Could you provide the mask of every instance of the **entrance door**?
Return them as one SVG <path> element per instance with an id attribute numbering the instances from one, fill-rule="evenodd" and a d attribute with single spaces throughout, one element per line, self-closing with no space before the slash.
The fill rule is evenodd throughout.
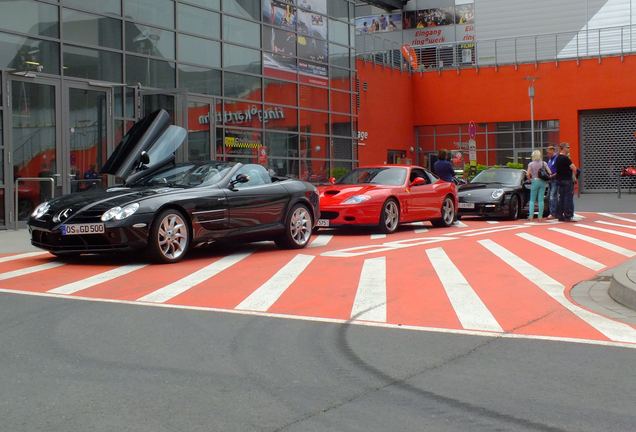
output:
<path id="1" fill-rule="evenodd" d="M 75 192 L 106 187 L 108 179 L 106 175 L 100 175 L 99 171 L 112 150 L 112 88 L 93 87 L 83 83 L 67 83 L 64 88 L 65 96 L 65 101 L 64 156 L 64 193 Z"/>
<path id="2" fill-rule="evenodd" d="M 36 79 L 23 79 L 11 76 L 6 87 L 8 91 L 5 100 L 5 145 L 6 164 L 4 191 L 8 219 L 16 223 L 26 221 L 33 210 L 38 204 L 60 194 L 63 189 L 61 156 L 60 117 L 60 87 L 58 81 L 40 78 Z"/>

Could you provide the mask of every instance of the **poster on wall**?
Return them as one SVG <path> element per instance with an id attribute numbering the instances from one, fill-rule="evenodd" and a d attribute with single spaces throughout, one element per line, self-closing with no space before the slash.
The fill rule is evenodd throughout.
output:
<path id="1" fill-rule="evenodd" d="M 474 4 L 470 3 L 470 4 L 455 5 L 455 24 L 462 24 L 460 25 L 469 24 L 474 24 Z"/>
<path id="2" fill-rule="evenodd" d="M 362 34 L 380 32 L 388 32 L 402 30 L 402 13 L 391 13 L 389 14 L 371 15 L 367 16 L 357 17 L 355 21 L 356 34 Z"/>
<path id="3" fill-rule="evenodd" d="M 409 11 L 404 11 L 403 16 L 403 29 L 419 29 L 444 26 L 455 24 L 455 15 L 454 8 L 450 7 L 451 8 L 442 8 L 428 9 Z"/>
<path id="4" fill-rule="evenodd" d="M 297 15 L 296 0 L 263 0 L 263 20 L 265 23 L 288 29 L 294 30 L 296 26 Z"/>
<path id="5" fill-rule="evenodd" d="M 322 14 L 327 14 L 327 0 L 298 0 L 297 4 L 301 8 Z"/>
<path id="6" fill-rule="evenodd" d="M 316 38 L 327 39 L 327 18 L 321 15 L 315 13 L 299 10 L 297 21 L 298 33 Z"/>

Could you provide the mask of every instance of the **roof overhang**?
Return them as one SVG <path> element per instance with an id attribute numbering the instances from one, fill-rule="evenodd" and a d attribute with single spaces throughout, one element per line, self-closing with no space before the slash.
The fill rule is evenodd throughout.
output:
<path id="1" fill-rule="evenodd" d="M 408 1 L 398 0 L 366 0 L 365 2 L 372 5 L 388 10 L 397 9 L 401 9 Z"/>

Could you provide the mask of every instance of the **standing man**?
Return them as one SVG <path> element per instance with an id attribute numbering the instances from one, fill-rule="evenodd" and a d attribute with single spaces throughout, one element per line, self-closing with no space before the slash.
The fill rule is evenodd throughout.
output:
<path id="1" fill-rule="evenodd" d="M 558 185 L 558 192 L 557 215 L 559 221 L 571 221 L 573 216 L 573 186 L 576 179 L 576 167 L 567 155 L 569 150 L 569 144 L 565 143 L 559 144 L 560 152 L 555 161 L 556 174 L 556 178 Z"/>
<path id="2" fill-rule="evenodd" d="M 433 172 L 441 179 L 448 182 L 453 182 L 455 175 L 452 163 L 447 158 L 448 153 L 445 149 L 441 149 L 438 154 L 438 160 L 434 164 L 433 168 Z"/>
<path id="3" fill-rule="evenodd" d="M 557 218 L 558 187 L 558 184 L 556 178 L 556 160 L 558 156 L 554 146 L 548 146 L 547 151 L 548 159 L 547 164 L 552 174 L 549 183 L 549 218 Z"/>

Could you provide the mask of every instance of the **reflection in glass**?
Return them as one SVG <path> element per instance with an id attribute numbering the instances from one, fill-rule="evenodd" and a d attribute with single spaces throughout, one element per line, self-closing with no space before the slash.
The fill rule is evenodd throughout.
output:
<path id="1" fill-rule="evenodd" d="M 210 114 L 210 104 L 199 102 L 188 102 L 188 161 L 195 161 L 210 160 L 210 125 L 211 121 Z"/>
<path id="2" fill-rule="evenodd" d="M 352 140 L 343 138 L 333 138 L 333 158 L 336 159 L 353 160 L 353 155 Z"/>
<path id="3" fill-rule="evenodd" d="M 349 55 L 349 48 L 340 45 L 334 44 L 329 44 L 329 62 L 333 67 L 333 65 L 345 68 L 349 67 L 350 58 Z"/>
<path id="4" fill-rule="evenodd" d="M 175 123 L 174 122 L 175 108 L 175 97 L 171 95 L 163 94 L 155 94 L 152 93 L 148 94 L 144 94 L 142 97 L 142 103 L 143 109 L 142 116 L 145 116 L 151 113 L 160 109 L 166 110 L 170 116 L 171 122 Z"/>
<path id="5" fill-rule="evenodd" d="M 77 7 L 105 14 L 121 15 L 121 0 L 64 0 L 64 6 L 70 6 Z"/>
<path id="6" fill-rule="evenodd" d="M 204 7 L 206 7 L 212 9 L 219 10 L 220 8 L 220 0 L 186 0 L 190 3 Z"/>
<path id="7" fill-rule="evenodd" d="M 178 46 L 179 60 L 181 61 L 214 67 L 220 67 L 220 43 L 218 42 L 191 36 L 179 34 L 178 37 Z"/>
<path id="8" fill-rule="evenodd" d="M 179 66 L 179 82 L 178 87 L 182 88 L 194 93 L 217 95 L 221 95 L 221 73 L 219 70 L 180 64 Z"/>
<path id="9" fill-rule="evenodd" d="M 126 55 L 126 78 L 128 84 L 133 85 L 140 83 L 144 86 L 149 87 L 164 88 L 171 89 L 175 87 L 175 72 L 174 63 L 129 55 Z"/>
<path id="10" fill-rule="evenodd" d="M 12 160 L 13 178 L 30 177 L 51 178 L 57 173 L 56 152 L 56 132 L 57 128 L 55 111 L 56 99 L 54 86 L 12 80 L 11 85 L 12 105 L 12 139 L 13 143 Z M 19 200 L 18 216 L 20 220 L 25 220 L 36 206 L 52 197 L 49 183 L 41 182 L 32 182 L 21 185 L 18 192 Z"/>
<path id="11" fill-rule="evenodd" d="M 264 114 L 262 105 L 259 103 L 240 101 L 232 101 L 226 99 L 223 103 L 223 109 L 216 112 L 216 121 L 225 125 L 240 127 L 261 128 L 263 124 L 263 118 Z"/>
<path id="12" fill-rule="evenodd" d="M 126 25 L 126 50 L 142 54 L 169 59 L 174 59 L 175 55 L 175 48 L 174 33 L 169 31 L 163 30 L 153 27 L 127 22 Z"/>
<path id="13" fill-rule="evenodd" d="M 347 93 L 335 91 L 331 91 L 331 107 L 332 111 L 344 113 L 350 113 L 351 109 L 352 98 L 351 97 L 351 93 Z"/>
<path id="14" fill-rule="evenodd" d="M 265 99 L 266 102 L 295 106 L 297 103 L 297 84 L 294 82 L 281 81 L 272 79 L 264 79 Z"/>
<path id="15" fill-rule="evenodd" d="M 232 14 L 252 19 L 258 21 L 260 20 L 260 0 L 225 0 L 223 3 L 223 10 Z"/>
<path id="16" fill-rule="evenodd" d="M 300 132 L 325 134 L 329 134 L 329 114 L 326 112 L 311 111 L 305 110 L 300 110 Z"/>
<path id="17" fill-rule="evenodd" d="M 326 89 L 315 87 L 300 85 L 299 89 L 300 95 L 300 106 L 309 108 L 316 109 L 328 110 L 329 106 L 328 101 L 328 92 Z"/>
<path id="18" fill-rule="evenodd" d="M 199 34 L 203 36 L 219 39 L 220 37 L 220 14 L 184 4 L 177 4 L 177 20 L 178 30 L 190 33 Z"/>
<path id="19" fill-rule="evenodd" d="M 261 89 L 261 78 L 248 75 L 236 74 L 237 73 L 224 72 L 224 93 L 225 97 L 253 100 L 262 100 Z"/>
<path id="20" fill-rule="evenodd" d="M 64 73 L 68 76 L 84 78 L 110 82 L 120 83 L 122 80 L 122 63 L 121 54 L 108 51 L 77 47 L 69 45 L 65 45 L 63 51 Z"/>
<path id="21" fill-rule="evenodd" d="M 298 126 L 297 115 L 297 110 L 293 108 L 268 105 L 265 105 L 262 115 L 263 122 L 265 129 L 272 129 L 293 131 L 297 131 Z"/>
<path id="22" fill-rule="evenodd" d="M 121 49 L 121 20 L 89 14 L 68 9 L 63 9 L 63 22 L 64 40 L 76 42 L 83 44 L 108 47 L 108 48 Z"/>
<path id="23" fill-rule="evenodd" d="M 348 19 L 348 1 L 344 0 L 330 0 L 327 2 L 328 8 L 328 14 L 329 16 L 346 20 Z"/>
<path id="24" fill-rule="evenodd" d="M 251 49 L 228 44 L 226 43 L 223 48 L 223 66 L 227 69 L 242 72 L 248 72 L 260 74 L 261 72 L 261 55 L 260 51 Z"/>
<path id="25" fill-rule="evenodd" d="M 343 45 L 349 45 L 349 25 L 343 22 L 330 19 L 329 22 L 329 40 Z"/>
<path id="26" fill-rule="evenodd" d="M 107 105 L 105 92 L 89 90 L 69 88 L 69 120 L 70 142 L 70 160 L 71 192 L 74 192 L 103 187 L 106 183 L 106 176 L 99 176 L 99 170 L 107 158 L 107 126 L 106 113 Z"/>
<path id="27" fill-rule="evenodd" d="M 127 0 L 124 2 L 125 8 L 125 13 L 126 17 L 135 19 L 137 21 L 144 22 L 170 28 L 174 28 L 174 2 L 171 0 Z"/>
<path id="28" fill-rule="evenodd" d="M 266 132 L 264 135 L 264 144 L 266 148 L 268 156 L 293 157 L 298 157 L 299 152 L 298 147 L 298 135 L 293 134 Z"/>
<path id="29" fill-rule="evenodd" d="M 269 51 L 286 56 L 295 56 L 296 54 L 297 35 L 293 32 L 279 29 L 273 27 L 263 26 L 263 49 Z"/>
<path id="30" fill-rule="evenodd" d="M 4 33 L 0 33 L 0 68 L 7 68 L 19 71 L 31 71 L 42 72 L 52 74 L 59 74 L 59 43 L 11 35 Z"/>
<path id="31" fill-rule="evenodd" d="M 258 151 L 262 145 L 262 136 L 260 132 L 254 131 L 244 130 L 226 129 L 220 154 L 222 152 L 227 155 L 236 156 L 249 157 L 249 161 L 256 161 L 258 156 Z M 225 159 L 229 161 L 233 159 L 227 158 Z"/>
<path id="32" fill-rule="evenodd" d="M 305 159 L 300 159 L 300 174 L 299 179 L 313 183 L 327 183 L 330 176 L 329 169 L 329 160 Z"/>
<path id="33" fill-rule="evenodd" d="M 8 30 L 42 36 L 55 37 L 59 37 L 58 20 L 58 7 L 49 4 L 27 0 L 0 1 L 0 27 Z"/>
<path id="34" fill-rule="evenodd" d="M 312 158 L 325 159 L 329 159 L 329 138 L 325 136 L 309 135 L 300 135 L 300 157 L 306 159 Z"/>
<path id="35" fill-rule="evenodd" d="M 260 24 L 236 18 L 227 15 L 223 17 L 223 37 L 224 41 L 232 42 L 257 48 L 261 47 L 260 32 Z"/>
<path id="36" fill-rule="evenodd" d="M 351 78 L 350 71 L 334 67 L 330 67 L 330 72 L 331 82 L 330 80 L 331 87 L 336 89 L 348 91 L 351 90 Z"/>

